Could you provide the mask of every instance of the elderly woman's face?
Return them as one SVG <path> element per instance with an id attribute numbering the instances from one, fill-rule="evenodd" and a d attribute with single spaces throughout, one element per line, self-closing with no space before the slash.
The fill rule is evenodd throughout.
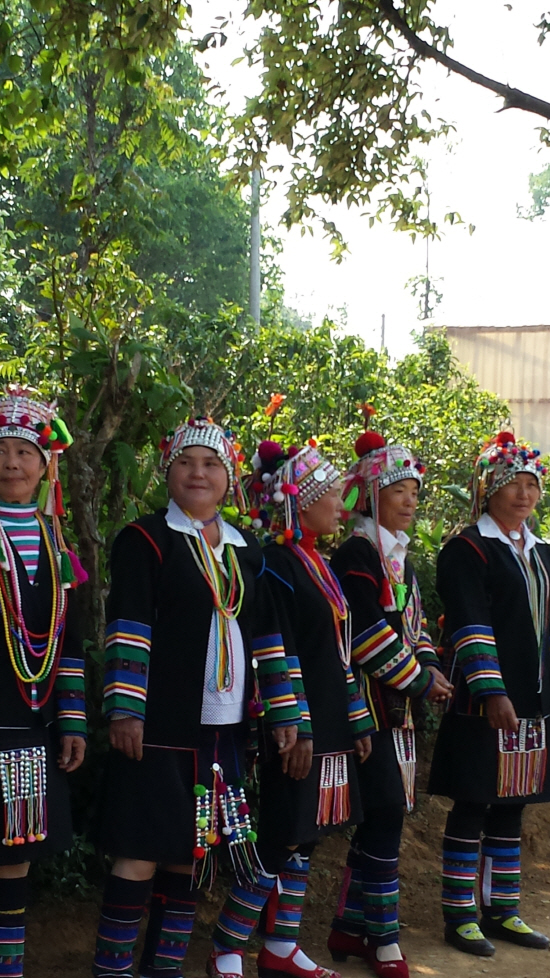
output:
<path id="1" fill-rule="evenodd" d="M 412 478 L 406 478 L 391 484 L 380 490 L 379 497 L 379 511 L 378 515 L 380 524 L 393 534 L 400 530 L 407 531 L 412 521 L 418 504 L 419 484 L 417 480 Z"/>
<path id="2" fill-rule="evenodd" d="M 17 503 L 27 505 L 33 500 L 46 467 L 45 459 L 39 449 L 29 440 L 15 437 L 0 438 L 0 499 L 7 503 Z"/>
<path id="3" fill-rule="evenodd" d="M 340 516 L 342 504 L 341 494 L 342 486 L 339 478 L 319 499 L 301 512 L 300 519 L 302 525 L 318 535 L 330 535 L 335 533 L 339 530 Z"/>
<path id="4" fill-rule="evenodd" d="M 488 499 L 487 508 L 489 515 L 502 523 L 509 529 L 514 529 L 531 515 L 540 497 L 540 490 L 536 477 L 529 473 L 519 473 L 513 480 L 499 489 Z"/>
<path id="5" fill-rule="evenodd" d="M 214 515 L 218 505 L 223 499 L 228 490 L 228 476 L 225 466 L 214 450 L 200 446 L 192 446 L 185 449 L 171 464 L 168 472 L 167 481 L 169 495 L 180 508 L 198 519 L 207 519 Z"/>

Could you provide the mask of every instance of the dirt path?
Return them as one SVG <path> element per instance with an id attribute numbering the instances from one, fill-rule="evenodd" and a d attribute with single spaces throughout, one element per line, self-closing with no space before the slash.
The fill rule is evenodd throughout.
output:
<path id="1" fill-rule="evenodd" d="M 550 978 L 550 952 L 520 949 L 499 941 L 495 958 L 481 959 L 459 953 L 443 943 L 439 901 L 439 852 L 447 805 L 443 801 L 420 794 L 418 810 L 406 820 L 401 859 L 401 895 L 402 945 L 409 962 L 411 975 L 433 978 L 470 978 L 487 974 L 495 978 Z M 94 934 L 97 921 L 97 902 L 66 901 L 58 905 L 43 898 L 29 913 L 28 948 L 25 978 L 89 978 Z M 319 964 L 330 967 L 332 963 L 326 949 L 326 941 L 336 900 L 347 847 L 346 839 L 333 836 L 317 850 L 312 861 L 311 880 L 302 931 L 302 946 Z M 550 806 L 538 806 L 527 810 L 524 827 L 522 912 L 529 924 L 550 934 Z M 204 964 L 209 951 L 209 937 L 222 895 L 218 886 L 214 894 L 203 894 L 198 921 L 192 940 L 186 966 L 186 975 L 190 978 L 204 976 Z M 371 973 L 364 963 L 351 959 L 339 967 L 343 978 L 367 978 Z M 247 978 L 255 978 L 255 956 L 252 952 L 246 959 Z"/>

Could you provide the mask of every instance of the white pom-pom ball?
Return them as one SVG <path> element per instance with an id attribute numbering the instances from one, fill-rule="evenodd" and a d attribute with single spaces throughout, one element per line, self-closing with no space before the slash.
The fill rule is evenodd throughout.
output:
<path id="1" fill-rule="evenodd" d="M 280 503 L 284 502 L 284 495 L 281 491 L 277 490 L 273 495 L 273 499 L 275 503 Z"/>
<path id="2" fill-rule="evenodd" d="M 269 482 L 271 479 L 271 475 L 268 473 L 263 473 L 262 477 L 262 481 L 265 483 Z"/>
<path id="3" fill-rule="evenodd" d="M 252 527 L 257 530 L 261 529 L 263 527 L 263 523 L 261 519 L 254 519 L 252 522 Z"/>
<path id="4" fill-rule="evenodd" d="M 256 469 L 261 468 L 262 462 L 262 460 L 258 452 L 257 452 L 252 456 L 251 463 L 254 469 Z"/>

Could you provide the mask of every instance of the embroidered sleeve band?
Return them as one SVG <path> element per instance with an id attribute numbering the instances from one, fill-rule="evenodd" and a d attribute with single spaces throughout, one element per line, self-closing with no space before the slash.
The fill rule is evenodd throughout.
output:
<path id="1" fill-rule="evenodd" d="M 61 657 L 55 683 L 55 688 L 57 699 L 57 717 L 60 732 L 62 736 L 77 736 L 86 737 L 87 730 L 86 723 L 84 682 L 84 667 L 83 660 L 65 657 Z"/>
<path id="2" fill-rule="evenodd" d="M 423 665 L 437 665 L 439 669 L 439 660 L 434 648 L 428 629 L 427 619 L 423 616 L 421 624 L 421 631 L 419 639 L 414 651 L 419 662 Z"/>
<path id="3" fill-rule="evenodd" d="M 411 696 L 421 695 L 429 685 L 431 676 L 422 667 L 415 656 L 402 645 L 395 631 L 390 627 L 385 619 L 382 619 L 355 637 L 352 642 L 352 657 L 368 674 L 390 686 L 406 692 Z"/>
<path id="4" fill-rule="evenodd" d="M 301 723 L 301 714 L 293 690 L 280 633 L 254 638 L 252 645 L 253 655 L 258 664 L 257 677 L 263 702 L 269 705 L 269 711 L 266 718 L 272 726 L 286 726 Z"/>
<path id="5" fill-rule="evenodd" d="M 305 692 L 302 673 L 299 660 L 297 656 L 287 656 L 288 669 L 294 695 L 297 701 L 298 707 L 300 711 L 302 721 L 299 727 L 298 734 L 300 738 L 312 738 L 312 729 L 310 711 Z"/>
<path id="6" fill-rule="evenodd" d="M 150 647 L 151 645 L 151 627 L 140 622 L 118 619 L 109 624 L 106 630 L 105 679 L 104 695 L 106 716 L 110 716 L 114 712 L 120 712 L 144 720 L 145 712 Z"/>
<path id="7" fill-rule="evenodd" d="M 506 689 L 504 685 L 498 660 L 494 636 L 492 628 L 486 625 L 469 625 L 458 630 L 450 637 L 454 647 L 471 695 L 475 697 L 483 697 L 489 695 L 506 695 Z"/>
<path id="8" fill-rule="evenodd" d="M 347 688 L 348 694 L 348 714 L 352 729 L 354 739 L 359 739 L 372 733 L 377 729 L 368 708 L 360 691 L 350 666 L 348 666 L 346 673 Z"/>

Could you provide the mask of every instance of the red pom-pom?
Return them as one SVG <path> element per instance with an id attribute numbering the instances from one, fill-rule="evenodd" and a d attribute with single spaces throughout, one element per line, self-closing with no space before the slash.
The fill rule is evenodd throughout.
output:
<path id="1" fill-rule="evenodd" d="M 384 576 L 381 586 L 379 600 L 380 605 L 384 608 L 388 608 L 395 604 L 392 590 L 388 579 Z"/>
<path id="2" fill-rule="evenodd" d="M 313 448 L 317 447 L 317 442 L 314 438 L 310 438 L 307 443 L 308 445 L 309 446 Z"/>
<path id="3" fill-rule="evenodd" d="M 223 795 L 227 794 L 228 790 L 228 785 L 224 782 L 220 781 L 217 785 L 217 791 L 219 795 Z"/>
<path id="4" fill-rule="evenodd" d="M 285 529 L 283 535 L 286 540 L 290 540 L 292 539 L 294 535 L 294 531 L 291 529 Z"/>
<path id="5" fill-rule="evenodd" d="M 241 803 L 238 807 L 238 811 L 240 815 L 246 815 L 250 813 L 250 809 L 247 803 Z"/>
<path id="6" fill-rule="evenodd" d="M 26 426 L 30 423 L 30 417 L 26 414 L 22 415 L 21 414 L 19 421 L 21 425 Z"/>
<path id="7" fill-rule="evenodd" d="M 358 457 L 361 458 L 375 450 L 385 446 L 385 439 L 376 432 L 367 430 L 355 441 L 355 451 Z"/>
<path id="8" fill-rule="evenodd" d="M 261 442 L 258 448 L 258 453 L 263 463 L 267 464 L 281 458 L 284 454 L 281 445 L 274 441 L 266 440 Z"/>
<path id="9" fill-rule="evenodd" d="M 252 483 L 252 490 L 256 493 L 261 493 L 263 489 L 263 483 L 259 481 L 256 481 Z"/>
<path id="10" fill-rule="evenodd" d="M 240 463 L 244 462 L 245 458 L 245 454 L 241 452 L 237 455 L 237 459 Z"/>
<path id="11" fill-rule="evenodd" d="M 296 446 L 291 446 L 288 451 L 288 455 L 289 459 L 293 458 L 299 453 L 300 449 Z"/>
<path id="12" fill-rule="evenodd" d="M 205 848 L 201 846 L 197 846 L 193 848 L 192 853 L 195 860 L 200 860 L 205 857 L 206 852 Z"/>
<path id="13" fill-rule="evenodd" d="M 260 511 L 256 508 L 251 508 L 249 511 L 249 515 L 252 519 L 256 519 L 259 517 Z"/>
<path id="14" fill-rule="evenodd" d="M 0 426 L 6 426 L 8 422 L 8 420 L 6 416 L 2 414 L 0 416 Z"/>
<path id="15" fill-rule="evenodd" d="M 498 434 L 496 438 L 496 443 L 501 446 L 506 445 L 510 442 L 514 444 L 516 440 L 514 434 L 510 432 L 504 431 Z"/>
<path id="16" fill-rule="evenodd" d="M 42 447 L 50 446 L 49 445 L 49 440 L 48 436 L 42 435 L 40 435 L 38 439 L 38 445 Z"/>

